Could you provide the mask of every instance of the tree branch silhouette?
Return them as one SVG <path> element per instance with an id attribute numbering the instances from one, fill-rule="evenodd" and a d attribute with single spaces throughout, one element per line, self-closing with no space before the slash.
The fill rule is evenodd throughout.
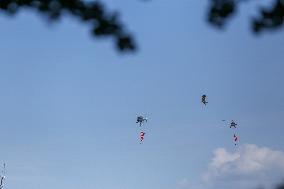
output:
<path id="1" fill-rule="evenodd" d="M 260 16 L 257 18 L 253 18 L 252 21 L 251 25 L 252 29 L 255 33 L 258 33 L 264 30 L 276 29 L 281 27 L 283 25 L 284 17 L 284 0 L 274 0 L 273 6 L 270 10 L 266 8 L 267 9 L 261 8 L 260 11 Z M 239 3 L 241 3 L 245 1 L 246 0 L 211 0 L 208 12 L 208 16 L 207 17 L 210 24 L 219 28 L 222 28 L 231 17 L 236 13 Z"/>
<path id="2" fill-rule="evenodd" d="M 138 48 L 131 34 L 127 32 L 124 26 L 120 21 L 116 12 L 111 12 L 107 11 L 103 4 L 98 1 L 85 2 L 84 0 L 0 0 L 0 11 L 7 13 L 9 15 L 14 15 L 21 9 L 25 8 L 36 11 L 54 21 L 58 20 L 65 12 L 92 26 L 92 34 L 96 37 L 107 37 L 113 39 L 117 49 L 122 52 L 134 51 Z M 266 8 L 261 8 L 259 17 L 251 19 L 251 27 L 254 33 L 258 33 L 267 30 L 280 28 L 283 24 L 284 20 L 284 0 L 274 0 L 273 6 L 270 9 Z M 219 28 L 222 28 L 234 14 L 235 14 L 240 3 L 249 0 L 210 0 L 207 18 L 210 24 Z"/>
<path id="3" fill-rule="evenodd" d="M 41 14 L 46 16 L 52 20 L 57 20 L 65 13 L 69 14 L 88 24 L 92 25 L 92 34 L 96 37 L 112 37 L 115 41 L 116 46 L 119 51 L 134 51 L 136 47 L 133 37 L 125 31 L 123 24 L 118 20 L 118 13 L 111 13 L 107 12 L 104 6 L 100 2 L 96 1 L 89 2 L 85 2 L 81 0 L 0 0 L 0 11 L 13 15 L 17 13 L 20 9 L 25 8 L 35 11 L 39 12 Z"/>

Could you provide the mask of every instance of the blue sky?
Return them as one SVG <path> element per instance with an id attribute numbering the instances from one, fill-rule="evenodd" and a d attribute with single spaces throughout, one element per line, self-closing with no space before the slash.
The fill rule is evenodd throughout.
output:
<path id="1" fill-rule="evenodd" d="M 139 45 L 139 51 L 134 54 L 120 54 L 115 51 L 111 40 L 93 39 L 89 32 L 90 28 L 70 17 L 65 17 L 58 23 L 49 24 L 35 13 L 24 11 L 12 18 L 1 15 L 0 20 L 0 87 L 0 142 L 1 146 L 0 161 L 7 163 L 7 172 L 6 187 L 16 189 L 78 188 L 107 189 L 169 189 L 192 188 L 196 189 L 225 188 L 235 180 L 247 187 L 247 183 L 237 179 L 244 173 L 241 165 L 242 159 L 234 160 L 240 156 L 251 162 L 257 158 L 250 154 L 264 154 L 258 163 L 280 177 L 284 170 L 282 166 L 284 147 L 282 118 L 284 114 L 283 61 L 283 30 L 255 36 L 250 31 L 249 18 L 257 13 L 256 2 L 241 7 L 239 14 L 229 23 L 223 32 L 209 26 L 204 19 L 208 1 L 189 1 L 183 0 L 178 2 L 157 0 L 148 2 L 134 1 L 117 1 L 105 0 L 105 5 L 111 10 L 121 11 L 121 18 L 126 25 L 128 30 L 134 34 Z M 238 172 L 228 172 L 233 178 L 220 181 L 223 177 L 212 173 L 215 169 L 222 174 L 227 172 L 218 170 L 223 165 L 211 163 L 222 158 L 229 160 Z M 139 144 L 139 129 L 135 122 L 137 114 L 143 114 L 150 118 L 145 127 L 146 136 L 143 145 Z M 237 120 L 240 143 L 238 147 L 233 146 L 232 132 L 221 120 Z M 205 93 L 208 97 L 209 103 L 207 107 L 203 107 L 200 102 L 200 96 Z M 270 183 L 271 178 L 261 175 L 257 180 L 263 180 L 263 185 Z M 205 184 L 203 177 L 207 172 L 211 179 Z M 275 154 L 273 162 L 268 154 Z M 275 160 L 281 164 L 274 165 Z M 270 168 L 271 164 L 278 167 Z"/>

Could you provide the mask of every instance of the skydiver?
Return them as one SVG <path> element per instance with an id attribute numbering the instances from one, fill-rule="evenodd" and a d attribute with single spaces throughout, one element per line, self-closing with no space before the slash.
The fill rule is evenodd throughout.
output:
<path id="1" fill-rule="evenodd" d="M 209 102 L 206 101 L 206 95 L 202 95 L 202 99 L 201 100 L 204 105 L 205 105 Z"/>
<path id="2" fill-rule="evenodd" d="M 5 177 L 1 175 L 0 188 L 1 189 L 2 189 L 4 185 L 4 181 Z"/>
<path id="3" fill-rule="evenodd" d="M 231 125 L 230 123 L 230 128 L 234 127 L 235 129 L 237 124 L 232 120 Z"/>
<path id="4" fill-rule="evenodd" d="M 142 122 L 143 120 L 143 116 L 138 116 L 137 119 L 136 123 Z"/>
<path id="5" fill-rule="evenodd" d="M 147 123 L 147 118 L 145 118 L 142 116 L 138 116 L 137 119 L 136 123 L 139 123 L 141 127 L 142 123 L 144 123 L 145 120 Z"/>

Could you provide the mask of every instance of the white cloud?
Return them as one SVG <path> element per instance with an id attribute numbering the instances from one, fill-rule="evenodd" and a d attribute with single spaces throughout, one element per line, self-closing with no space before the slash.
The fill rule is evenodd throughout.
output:
<path id="1" fill-rule="evenodd" d="M 190 187 L 190 183 L 188 179 L 186 178 L 181 179 L 178 183 L 178 188 L 184 188 L 182 189 L 189 188 Z"/>
<path id="2" fill-rule="evenodd" d="M 207 172 L 203 176 L 203 180 L 208 184 L 214 185 L 214 187 L 218 186 L 220 188 L 232 188 L 253 189 L 260 186 L 271 186 L 276 183 L 281 182 L 284 177 L 284 152 L 278 151 L 273 150 L 265 147 L 259 147 L 253 144 L 247 144 L 240 147 L 237 151 L 232 153 L 223 148 L 216 149 L 213 153 L 213 157 L 208 167 Z"/>

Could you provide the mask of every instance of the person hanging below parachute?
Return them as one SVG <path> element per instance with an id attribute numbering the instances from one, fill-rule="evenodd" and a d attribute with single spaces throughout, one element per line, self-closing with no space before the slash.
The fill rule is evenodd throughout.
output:
<path id="1" fill-rule="evenodd" d="M 143 142 L 145 134 L 145 132 L 141 131 L 140 134 L 140 144 Z"/>
<path id="2" fill-rule="evenodd" d="M 138 122 L 141 128 L 141 126 L 145 121 L 146 123 L 148 119 L 143 117 L 144 116 L 138 116 L 136 122 L 137 124 Z"/>
<path id="3" fill-rule="evenodd" d="M 207 96 L 206 95 L 202 95 L 201 100 L 202 103 L 206 106 L 206 105 L 208 102 L 206 100 Z"/>
<path id="4" fill-rule="evenodd" d="M 4 185 L 5 175 L 5 167 L 6 169 L 5 163 L 4 163 L 1 175 L 0 176 L 0 189 L 3 189 Z"/>
<path id="5" fill-rule="evenodd" d="M 237 124 L 234 122 L 234 121 L 233 119 L 230 124 L 230 128 L 234 127 L 235 129 Z"/>

